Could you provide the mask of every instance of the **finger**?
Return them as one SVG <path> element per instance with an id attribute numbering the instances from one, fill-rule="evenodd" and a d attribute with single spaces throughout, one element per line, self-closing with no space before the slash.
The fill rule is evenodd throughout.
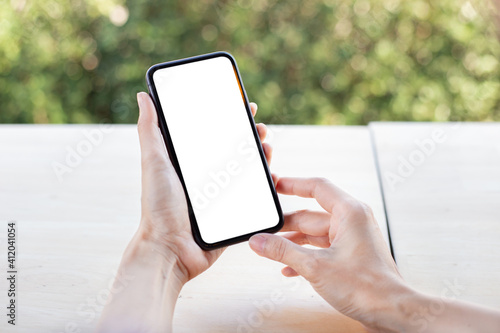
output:
<path id="1" fill-rule="evenodd" d="M 142 162 L 150 161 L 150 159 L 159 157 L 164 159 L 167 155 L 163 139 L 159 130 L 157 114 L 153 103 L 149 95 L 143 92 L 137 93 L 137 98 L 140 112 L 138 122 L 138 129 L 140 144 Z"/>
<path id="2" fill-rule="evenodd" d="M 219 248 L 211 251 L 206 251 L 205 253 L 207 257 L 209 257 L 210 262 L 215 262 L 215 260 L 220 257 L 220 255 L 227 249 L 227 245 L 226 247 Z"/>
<path id="3" fill-rule="evenodd" d="M 256 125 L 256 126 L 259 136 L 261 142 L 265 142 L 264 141 L 267 135 L 267 126 L 265 125 L 266 124 L 260 123 Z"/>
<path id="4" fill-rule="evenodd" d="M 298 231 L 309 235 L 316 236 L 324 236 L 328 235 L 330 227 L 331 219 L 331 214 L 324 212 L 313 211 L 305 210 L 301 210 L 294 212 L 285 214 L 285 220 L 283 229 L 280 231 Z"/>
<path id="5" fill-rule="evenodd" d="M 251 237 L 249 241 L 250 246 L 254 252 L 261 256 L 280 262 L 292 267 L 297 272 L 302 275 L 307 275 L 309 259 L 313 256 L 310 253 L 311 249 L 307 249 L 295 244 L 289 240 L 277 235 L 269 234 L 258 234 Z"/>
<path id="6" fill-rule="evenodd" d="M 258 109 L 258 105 L 256 103 L 252 102 L 249 103 L 251 111 L 253 117 L 255 117 L 256 114 Z"/>
<path id="7" fill-rule="evenodd" d="M 272 146 L 267 143 L 262 143 L 262 147 L 268 164 L 269 165 L 271 164 L 272 156 L 273 151 Z"/>
<path id="8" fill-rule="evenodd" d="M 279 176 L 277 174 L 273 173 L 271 174 L 274 185 L 276 186 L 279 180 Z"/>
<path id="9" fill-rule="evenodd" d="M 282 194 L 291 195 L 295 195 L 307 198 L 315 198 L 316 200 L 326 211 L 331 212 L 336 203 L 350 199 L 351 199 L 350 195 L 339 188 L 326 179 L 322 178 L 280 178 L 280 179 L 277 185 L 277 191 Z"/>
<path id="10" fill-rule="evenodd" d="M 281 271 L 284 276 L 289 277 L 295 277 L 300 275 L 292 268 L 288 266 L 285 266 Z"/>
<path id="11" fill-rule="evenodd" d="M 331 246 L 330 240 L 328 235 L 324 236 L 313 236 L 299 232 L 290 232 L 281 236 L 287 239 L 298 245 L 310 245 L 315 246 L 321 248 L 327 248 Z"/>

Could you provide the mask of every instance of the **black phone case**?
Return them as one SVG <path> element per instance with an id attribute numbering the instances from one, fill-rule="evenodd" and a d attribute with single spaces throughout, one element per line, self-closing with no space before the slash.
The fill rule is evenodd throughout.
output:
<path id="1" fill-rule="evenodd" d="M 166 147 L 172 163 L 180 179 L 186 198 L 193 237 L 198 245 L 205 250 L 211 250 L 246 241 L 253 235 L 261 232 L 272 233 L 278 232 L 283 226 L 284 222 L 283 214 L 267 163 L 250 108 L 247 96 L 240 75 L 236 62 L 232 55 L 226 52 L 213 52 L 215 53 L 206 54 L 168 62 L 157 64 L 149 68 L 146 74 L 146 81 L 148 86 L 149 92 L 157 111 L 160 129 L 164 139 Z M 200 234 L 196 219 L 177 158 L 174 147 L 173 147 L 168 129 L 153 80 L 153 74 L 156 70 L 160 69 L 208 59 L 217 57 L 225 57 L 229 59 L 233 65 L 244 100 L 246 110 L 258 148 L 260 157 L 265 169 L 266 176 L 269 184 L 279 217 L 279 223 L 274 227 L 235 237 L 215 243 L 208 243 L 204 242 Z"/>

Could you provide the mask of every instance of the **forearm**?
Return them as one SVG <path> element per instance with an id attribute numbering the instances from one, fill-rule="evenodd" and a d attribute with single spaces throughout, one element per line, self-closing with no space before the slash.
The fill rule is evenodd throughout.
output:
<path id="1" fill-rule="evenodd" d="M 434 332 L 444 332 L 465 333 L 480 332 L 485 333 L 494 332 L 498 332 L 500 328 L 500 311 L 495 310 L 457 300 L 453 300 L 440 297 L 430 296 L 410 290 L 402 294 L 394 304 L 392 315 L 388 313 L 384 318 L 380 331 L 409 332 L 429 333 Z"/>
<path id="2" fill-rule="evenodd" d="M 99 323 L 96 332 L 172 332 L 172 321 L 175 305 L 183 283 L 178 277 L 176 263 L 173 257 L 169 258 L 155 250 L 151 244 L 142 238 L 139 231 L 127 247 L 120 264 L 117 276 L 126 276 L 126 283 L 121 282 L 119 278 L 115 280 L 108 303 L 104 309 Z"/>
<path id="3" fill-rule="evenodd" d="M 481 333 L 498 332 L 500 329 L 500 312 L 492 309 L 469 303 L 457 300 L 445 299 L 438 297 L 430 297 L 423 294 L 416 303 L 417 307 L 414 309 L 411 323 L 416 327 L 418 332 L 451 332 L 462 333 L 483 332 Z M 415 320 L 420 317 L 418 324 Z M 424 316 L 418 314 L 423 312 Z"/>

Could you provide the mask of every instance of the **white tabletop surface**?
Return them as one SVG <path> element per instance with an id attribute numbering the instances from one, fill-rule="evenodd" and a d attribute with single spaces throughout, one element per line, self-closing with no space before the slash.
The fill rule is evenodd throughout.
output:
<path id="1" fill-rule="evenodd" d="M 95 325 L 123 250 L 137 227 L 140 215 L 140 157 L 136 128 L 132 125 L 118 125 L 102 128 L 97 125 L 1 125 L 0 130 L 0 241 L 0 269 L 6 272 L 6 233 L 8 221 L 16 221 L 18 229 L 18 324 L 14 329 L 1 320 L 0 332 L 90 332 Z M 315 293 L 306 281 L 300 278 L 285 279 L 279 272 L 282 265 L 256 256 L 244 243 L 229 248 L 212 268 L 186 285 L 181 294 L 175 313 L 174 331 L 182 332 L 365 332 L 360 324 L 337 313 Z M 385 217 L 368 128 L 355 127 L 270 126 L 271 142 L 275 148 L 272 170 L 282 176 L 320 176 L 328 178 L 372 207 L 381 227 L 385 231 Z M 311 199 L 280 197 L 284 211 L 318 207 Z M 58 177 L 53 167 L 66 163 L 68 156 L 79 147 L 88 149 L 88 155 L 72 161 L 71 170 Z M 88 134 L 99 130 L 103 138 L 88 145 Z M 0 289 L 4 290 L 6 279 L 0 279 Z"/>
<path id="2" fill-rule="evenodd" d="M 403 277 L 417 289 L 437 295 L 466 300 L 500 308 L 500 123 L 372 123 L 370 127 L 373 135 L 381 173 L 391 236 L 396 259 Z"/>

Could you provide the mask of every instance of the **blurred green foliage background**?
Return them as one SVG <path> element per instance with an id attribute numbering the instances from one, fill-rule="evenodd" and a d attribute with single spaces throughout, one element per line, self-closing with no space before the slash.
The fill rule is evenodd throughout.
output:
<path id="1" fill-rule="evenodd" d="M 227 1 L 201 0 L 192 1 L 122 0 L 0 0 L 0 123 L 79 123 L 98 122 L 131 123 L 137 120 L 136 91 L 145 90 L 144 76 L 147 69 L 155 63 L 221 50 L 231 52 L 237 60 L 249 98 L 259 104 L 258 120 L 270 123 L 344 124 L 364 124 L 373 120 L 406 120 L 429 121 L 464 120 L 500 120 L 500 48 L 498 28 L 493 19 L 494 7 L 488 0 L 477 1 L 443 0 L 432 1 L 376 0 L 249 0 Z"/>

